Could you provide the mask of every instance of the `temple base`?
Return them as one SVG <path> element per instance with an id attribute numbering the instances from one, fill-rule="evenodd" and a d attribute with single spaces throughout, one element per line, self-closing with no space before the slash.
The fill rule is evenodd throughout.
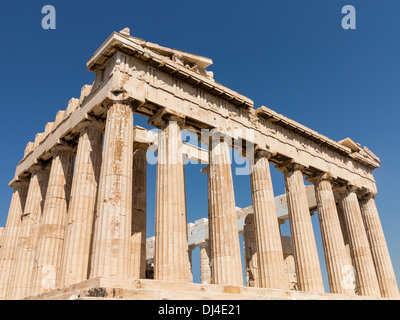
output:
<path id="1" fill-rule="evenodd" d="M 26 300 L 375 300 L 378 298 L 359 296 L 348 296 L 336 294 L 324 293 L 313 293 L 288 290 L 280 290 L 260 288 L 231 286 L 210 285 L 156 280 L 145 279 L 117 278 L 97 278 L 81 282 L 62 289 L 53 290 L 39 295 L 26 298 Z"/>

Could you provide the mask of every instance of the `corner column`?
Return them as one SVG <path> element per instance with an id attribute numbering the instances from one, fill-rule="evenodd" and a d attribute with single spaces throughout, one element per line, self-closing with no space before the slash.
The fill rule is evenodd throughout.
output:
<path id="1" fill-rule="evenodd" d="M 33 265 L 40 232 L 41 220 L 50 172 L 49 167 L 44 167 L 44 165 L 35 165 L 30 169 L 31 175 L 26 203 L 23 215 L 22 215 L 19 240 L 16 256 L 16 262 L 10 280 L 10 284 L 7 299 L 21 299 L 27 297 L 30 293 L 32 277 L 32 269 Z"/>
<path id="2" fill-rule="evenodd" d="M 172 115 L 165 115 L 163 119 L 159 119 L 158 151 L 157 168 L 156 195 L 155 245 L 154 266 L 154 278 L 157 280 L 165 280 L 190 282 L 188 248 L 186 206 L 185 181 L 182 148 L 182 142 L 181 131 L 182 119 Z"/>
<path id="3" fill-rule="evenodd" d="M 258 261 L 258 283 L 261 288 L 268 288 L 281 289 L 285 290 L 289 288 L 288 280 L 285 273 L 285 269 L 280 232 L 275 203 L 272 183 L 269 164 L 268 160 L 271 154 L 265 151 L 256 151 L 254 162 L 250 173 L 254 215 L 254 220 Z"/>
<path id="4" fill-rule="evenodd" d="M 208 185 L 209 209 L 209 228 L 211 255 L 212 279 L 212 284 L 239 286 L 243 285 L 241 258 L 237 225 L 237 218 L 232 175 L 230 160 L 230 147 L 218 133 L 210 139 L 209 148 Z"/>
<path id="5" fill-rule="evenodd" d="M 58 284 L 60 277 L 60 269 L 65 233 L 65 227 L 67 219 L 67 213 L 73 175 L 73 167 L 75 155 L 72 147 L 68 145 L 57 145 L 51 150 L 53 157 L 42 217 L 42 221 L 39 234 L 38 245 L 35 255 L 33 270 L 31 290 L 31 295 L 35 295 L 55 289 Z"/>
<path id="6" fill-rule="evenodd" d="M 90 278 L 109 277 L 128 277 L 130 273 L 130 248 L 131 234 L 132 200 L 133 128 L 133 112 L 129 104 L 121 103 L 112 103 L 108 108 L 103 147 L 101 172 L 97 200 L 97 207 L 95 217 L 95 227 L 93 238 Z"/>
<path id="7" fill-rule="evenodd" d="M 5 300 L 9 285 L 9 280 L 13 267 L 16 251 L 18 244 L 21 221 L 21 217 L 23 213 L 26 201 L 29 183 L 25 181 L 16 181 L 10 186 L 13 188 L 13 192 L 10 205 L 5 229 L 3 234 L 2 245 L 0 253 L 0 298 Z"/>
<path id="8" fill-rule="evenodd" d="M 103 123 L 92 121 L 86 121 L 78 124 L 79 138 L 69 207 L 68 214 L 68 222 L 66 226 L 65 240 L 61 265 L 61 272 L 60 287 L 68 286 L 86 280 L 88 276 L 89 257 L 93 228 L 93 222 L 97 190 L 99 179 L 101 164 L 102 141 Z"/>
<path id="9" fill-rule="evenodd" d="M 359 204 L 356 193 L 356 188 L 352 186 L 349 186 L 342 190 L 342 203 L 343 211 L 349 236 L 350 248 L 356 274 L 356 280 L 357 284 L 356 291 L 357 295 L 376 297 L 381 297 L 379 286 L 371 253 L 371 251 L 362 218 Z"/>
<path id="10" fill-rule="evenodd" d="M 304 184 L 302 171 L 303 167 L 297 164 L 289 164 L 277 168 L 284 173 L 289 219 L 295 260 L 298 289 L 301 291 L 314 292 L 324 292 L 324 288 L 318 255 L 310 214 L 306 191 Z"/>
<path id="11" fill-rule="evenodd" d="M 318 214 L 321 232 L 330 289 L 331 293 L 354 295 L 354 289 L 348 286 L 343 280 L 346 271 L 345 264 L 347 254 L 344 242 L 340 223 L 333 192 L 331 182 L 333 178 L 328 174 L 324 174 L 319 176 L 311 178 L 310 181 L 314 184 L 318 210 Z"/>
<path id="12" fill-rule="evenodd" d="M 393 268 L 384 234 L 377 209 L 375 202 L 374 197 L 370 192 L 364 196 L 360 202 L 361 212 L 370 246 L 373 259 L 377 275 L 377 278 L 382 296 L 386 298 L 399 298 L 399 291 L 395 275 Z"/>

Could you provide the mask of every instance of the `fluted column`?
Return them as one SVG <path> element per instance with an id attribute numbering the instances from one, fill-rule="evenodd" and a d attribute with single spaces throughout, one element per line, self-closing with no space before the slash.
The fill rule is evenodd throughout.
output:
<path id="1" fill-rule="evenodd" d="M 180 119 L 174 116 L 167 116 L 160 125 L 160 129 L 158 137 L 158 151 L 157 170 L 156 193 L 155 247 L 154 266 L 154 276 L 156 280 L 168 280 L 190 282 L 189 268 L 187 230 L 185 183 L 181 134 Z"/>
<path id="2" fill-rule="evenodd" d="M 100 122 L 88 121 L 78 124 L 79 138 L 77 152 L 68 213 L 68 223 L 66 224 L 65 237 L 62 262 L 61 263 L 61 277 L 59 287 L 68 286 L 88 279 L 88 270 L 90 250 L 93 228 L 94 213 L 96 201 L 96 197 L 101 165 L 102 147 L 102 133 L 104 125 Z"/>
<path id="3" fill-rule="evenodd" d="M 245 265 L 246 285 L 250 287 L 259 287 L 258 262 L 257 250 L 255 230 L 254 219 L 254 214 L 248 214 L 245 219 L 243 230 L 243 239 L 244 249 Z"/>
<path id="4" fill-rule="evenodd" d="M 189 282 L 193 282 L 193 278 L 192 263 L 192 253 L 195 248 L 195 246 L 189 246 L 188 249 L 188 253 L 189 269 Z"/>
<path id="5" fill-rule="evenodd" d="M 308 202 L 302 174 L 302 166 L 295 164 L 289 164 L 279 168 L 284 174 L 285 180 L 289 219 L 296 267 L 296 273 L 298 288 L 300 291 L 315 292 L 324 292 L 322 277 L 318 255 L 310 214 Z"/>
<path id="6" fill-rule="evenodd" d="M 19 236 L 21 220 L 26 201 L 27 193 L 29 185 L 26 181 L 16 181 L 10 186 L 13 187 L 13 192 L 8 214 L 6 225 L 3 235 L 2 243 L 3 243 L 0 253 L 0 299 L 5 299 L 8 289 L 10 273 L 12 272 Z"/>
<path id="7" fill-rule="evenodd" d="M 295 262 L 292 245 L 290 236 L 281 236 L 282 248 L 286 274 L 288 279 L 289 285 L 289 289 L 292 290 L 298 290 L 297 281 L 296 277 Z"/>
<path id="8" fill-rule="evenodd" d="M 365 195 L 360 202 L 361 212 L 363 219 L 365 228 L 371 249 L 372 256 L 377 274 L 377 278 L 382 296 L 386 298 L 399 298 L 399 291 L 395 275 L 389 253 L 383 230 L 373 195 L 369 193 Z"/>
<path id="9" fill-rule="evenodd" d="M 210 256 L 210 249 L 209 242 L 207 241 L 199 245 L 200 249 L 200 276 L 201 284 L 211 284 L 212 279 L 211 275 Z"/>
<path id="10" fill-rule="evenodd" d="M 314 185 L 315 189 L 322 240 L 330 289 L 330 293 L 334 293 L 352 295 L 354 294 L 354 290 L 346 284 L 343 280 L 346 271 L 345 267 L 346 255 L 346 251 L 334 196 L 331 183 L 332 177 L 328 174 L 324 174 L 310 179 Z"/>
<path id="11" fill-rule="evenodd" d="M 146 154 L 148 145 L 136 144 L 133 156 L 133 202 L 132 217 L 131 240 L 131 265 L 132 277 L 136 279 L 145 279 L 146 275 L 146 220 L 147 198 L 147 165 Z"/>
<path id="12" fill-rule="evenodd" d="M 122 103 L 115 103 L 108 108 L 103 147 L 101 170 L 97 201 L 97 211 L 95 215 L 95 229 L 93 239 L 93 246 L 90 278 L 105 277 L 128 277 L 130 273 L 130 251 L 132 211 L 133 139 L 133 113 L 130 106 Z"/>
<path id="13" fill-rule="evenodd" d="M 342 206 L 347 228 L 348 228 L 350 246 L 353 263 L 356 273 L 356 283 L 357 281 L 356 293 L 363 296 L 380 297 L 381 295 L 369 244 L 362 218 L 359 204 L 356 193 L 356 188 L 352 187 L 347 187 L 342 194 Z"/>
<path id="14" fill-rule="evenodd" d="M 212 284 L 225 285 L 242 286 L 243 282 L 241 261 L 241 257 L 237 224 L 237 218 L 230 160 L 229 144 L 217 135 L 211 139 L 209 146 L 208 189 L 209 205 L 209 228 L 211 255 L 212 279 Z"/>
<path id="15" fill-rule="evenodd" d="M 42 219 L 33 269 L 31 289 L 31 295 L 35 295 L 55 289 L 60 278 L 60 269 L 67 217 L 68 204 L 70 196 L 73 173 L 74 155 L 74 150 L 71 146 L 65 145 L 59 145 L 52 148 L 53 157 L 45 200 Z"/>
<path id="16" fill-rule="evenodd" d="M 258 266 L 258 285 L 263 288 L 288 289 L 289 285 L 288 280 L 285 274 L 285 270 L 280 233 L 278 220 L 268 159 L 272 154 L 262 151 L 257 151 L 255 157 L 250 176 L 254 215 L 255 239 L 257 248 Z"/>
<path id="17" fill-rule="evenodd" d="M 30 169 L 31 175 L 27 198 L 25 207 L 21 222 L 20 233 L 16 256 L 16 261 L 10 279 L 10 284 L 7 299 L 21 299 L 28 296 L 30 292 L 32 277 L 32 268 L 34 263 L 35 253 L 37 247 L 43 209 L 49 177 L 49 168 L 42 165 L 35 165 Z"/>

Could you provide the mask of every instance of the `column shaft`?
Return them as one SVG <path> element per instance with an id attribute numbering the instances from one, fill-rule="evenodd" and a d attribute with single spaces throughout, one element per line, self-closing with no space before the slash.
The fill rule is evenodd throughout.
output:
<path id="1" fill-rule="evenodd" d="M 245 268 L 246 282 L 246 286 L 253 287 L 259 287 L 259 281 L 258 268 L 259 268 L 257 252 L 256 238 L 254 220 L 254 214 L 248 214 L 245 219 L 245 223 L 243 229 L 243 242 L 244 246 Z"/>
<path id="2" fill-rule="evenodd" d="M 90 278 L 107 277 L 128 277 L 130 273 L 130 250 L 132 203 L 133 125 L 133 113 L 130 105 L 115 103 L 108 108 L 107 118 L 104 139 L 101 170 L 97 201 L 97 211 L 95 217 L 95 229 L 93 237 L 93 248 L 91 262 Z"/>
<path id="3" fill-rule="evenodd" d="M 60 287 L 68 286 L 88 279 L 88 270 L 90 250 L 93 228 L 93 223 L 96 200 L 97 188 L 99 179 L 101 164 L 102 140 L 102 124 L 87 121 L 80 124 L 80 133 L 75 165 L 68 215 L 68 222 L 66 226 L 66 230 L 63 257 L 61 265 L 61 274 Z"/>
<path id="4" fill-rule="evenodd" d="M 60 270 L 65 233 L 65 227 L 67 219 L 68 201 L 69 201 L 73 174 L 74 154 L 73 150 L 70 146 L 62 145 L 52 148 L 53 157 L 45 200 L 42 219 L 33 269 L 31 289 L 31 295 L 36 295 L 40 293 L 55 289 L 60 278 Z"/>
<path id="5" fill-rule="evenodd" d="M 0 299 L 5 299 L 8 290 L 10 273 L 12 272 L 19 237 L 21 218 L 25 206 L 28 188 L 28 183 L 21 181 L 17 181 L 12 185 L 13 189 L 13 192 L 8 214 L 6 225 L 3 236 L 2 242 L 3 244 L 0 253 Z"/>
<path id="6" fill-rule="evenodd" d="M 40 165 L 36 165 L 31 170 L 31 176 L 26 203 L 23 216 L 21 222 L 20 234 L 18 246 L 16 254 L 16 260 L 10 281 L 10 285 L 7 299 L 21 299 L 28 296 L 30 292 L 32 277 L 32 269 L 34 262 L 35 254 L 38 243 L 38 239 L 40 231 L 41 220 L 49 177 L 49 170 Z"/>
<path id="7" fill-rule="evenodd" d="M 354 288 L 348 286 L 343 279 L 346 271 L 344 262 L 346 261 L 346 251 L 339 219 L 331 183 L 327 178 L 321 177 L 323 178 L 317 177 L 314 182 L 318 209 L 318 213 L 326 264 L 329 284 L 331 293 L 346 294 L 350 295 L 354 294 Z"/>
<path id="8" fill-rule="evenodd" d="M 183 162 L 181 130 L 176 118 L 169 118 L 170 121 L 166 120 L 162 125 L 158 138 L 158 151 L 157 170 L 156 193 L 155 249 L 154 264 L 154 276 L 156 280 L 168 280 L 188 282 L 190 280 L 188 254 L 187 227 L 185 185 L 184 168 Z"/>
<path id="9" fill-rule="evenodd" d="M 295 165 L 289 165 L 284 171 L 289 218 L 295 259 L 297 281 L 298 287 L 300 291 L 317 292 L 324 292 L 322 277 L 318 255 L 310 213 L 302 173 L 299 166 Z"/>
<path id="10" fill-rule="evenodd" d="M 254 215 L 255 230 L 258 260 L 258 282 L 259 286 L 264 288 L 289 289 L 289 284 L 285 272 L 279 227 L 271 177 L 269 164 L 267 155 L 259 152 L 256 156 L 250 174 L 252 194 Z"/>
<path id="11" fill-rule="evenodd" d="M 377 277 L 382 297 L 389 298 L 399 298 L 399 291 L 395 275 L 389 253 L 379 216 L 374 198 L 370 195 L 367 195 L 361 202 L 361 211 L 368 239 L 370 244 L 372 256 L 377 274 Z"/>
<path id="12" fill-rule="evenodd" d="M 147 199 L 147 171 L 146 148 L 140 147 L 134 151 L 133 160 L 133 200 L 132 219 L 131 252 L 131 265 L 132 277 L 138 279 L 144 279 L 146 275 L 146 221 Z"/>
<path id="13" fill-rule="evenodd" d="M 234 193 L 231 167 L 230 162 L 229 146 L 226 142 L 213 138 L 209 146 L 208 192 L 209 198 L 209 229 L 211 254 L 212 280 L 212 284 L 242 286 L 243 284 L 241 258 L 237 225 L 237 218 Z"/>
<path id="14" fill-rule="evenodd" d="M 200 245 L 200 276 L 201 284 L 211 284 L 212 278 L 211 274 L 210 257 L 210 248 L 209 243 L 208 241 Z"/>
<path id="15" fill-rule="evenodd" d="M 371 251 L 366 233 L 364 227 L 358 200 L 355 191 L 351 187 L 342 194 L 342 203 L 344 216 L 346 221 L 346 225 L 348 229 L 351 253 L 356 273 L 356 278 L 357 284 L 356 293 L 359 295 L 375 297 L 379 297 L 381 296 L 378 282 L 372 258 Z"/>

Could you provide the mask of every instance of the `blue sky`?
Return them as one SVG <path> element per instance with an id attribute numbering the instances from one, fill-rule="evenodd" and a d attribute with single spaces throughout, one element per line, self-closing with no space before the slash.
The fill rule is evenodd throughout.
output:
<path id="1" fill-rule="evenodd" d="M 11 193 L 8 183 L 13 177 L 15 167 L 21 159 L 27 142 L 34 140 L 36 133 L 43 131 L 46 123 L 53 121 L 58 110 L 64 110 L 72 97 L 79 98 L 81 86 L 93 83 L 94 75 L 86 70 L 86 63 L 95 51 L 111 33 L 130 26 L 132 35 L 159 44 L 212 58 L 214 63 L 208 69 L 214 72 L 216 81 L 252 99 L 256 108 L 265 105 L 337 141 L 349 137 L 367 147 L 381 158 L 381 167 L 374 172 L 378 188 L 377 203 L 396 274 L 400 276 L 400 234 L 397 230 L 400 224 L 398 201 L 399 118 L 400 48 L 400 2 L 395 0 L 331 1 L 308 0 L 254 1 L 114 1 L 26 1 L 17 0 L 3 2 L 0 16 L 1 106 L 0 129 L 3 142 L 0 177 L 0 226 L 5 225 Z M 193 221 L 207 215 L 206 176 L 199 172 L 201 165 L 186 167 L 188 220 Z M 242 207 L 251 205 L 249 176 L 234 176 L 236 205 Z M 149 182 L 148 231 L 150 236 L 154 231 L 154 195 L 155 166 L 149 166 Z M 342 30 L 342 6 L 354 5 L 357 11 L 357 30 Z M 41 8 L 49 3 L 56 8 L 56 30 L 43 30 Z M 317 216 L 312 218 L 324 276 L 326 274 Z M 274 185 L 276 196 L 284 192 L 283 176 L 272 167 Z M 145 119 L 137 116 L 135 123 L 145 126 Z M 286 223 L 283 228 L 284 234 L 289 232 Z"/>

